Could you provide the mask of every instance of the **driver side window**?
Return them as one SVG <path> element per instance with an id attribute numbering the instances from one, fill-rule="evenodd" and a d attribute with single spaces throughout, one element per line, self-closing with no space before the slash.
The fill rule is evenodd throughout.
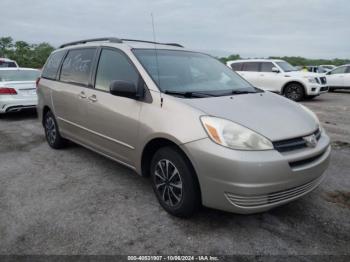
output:
<path id="1" fill-rule="evenodd" d="M 107 49 L 103 49 L 101 53 L 98 65 L 96 76 L 95 89 L 101 90 L 109 92 L 109 87 L 112 81 L 116 80 L 120 80 L 129 82 L 133 82 L 137 86 L 139 75 L 138 73 L 131 63 L 126 57 L 125 55 L 118 51 Z"/>

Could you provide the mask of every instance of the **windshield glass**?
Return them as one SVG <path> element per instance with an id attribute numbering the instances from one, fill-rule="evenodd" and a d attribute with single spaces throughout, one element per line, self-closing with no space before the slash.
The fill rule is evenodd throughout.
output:
<path id="1" fill-rule="evenodd" d="M 256 92 L 256 89 L 226 66 L 217 60 L 208 55 L 194 52 L 172 50 L 134 49 L 133 51 L 137 58 L 147 71 L 162 92 L 199 92 L 209 94 L 227 94 L 227 92 L 233 93 L 234 91 L 251 92 Z"/>
<path id="2" fill-rule="evenodd" d="M 279 67 L 281 67 L 284 72 L 298 71 L 297 70 L 297 69 L 287 62 L 283 61 L 284 62 L 276 62 Z"/>
<path id="3" fill-rule="evenodd" d="M 40 71 L 38 70 L 0 70 L 0 81 L 34 81 L 39 77 L 40 73 Z"/>

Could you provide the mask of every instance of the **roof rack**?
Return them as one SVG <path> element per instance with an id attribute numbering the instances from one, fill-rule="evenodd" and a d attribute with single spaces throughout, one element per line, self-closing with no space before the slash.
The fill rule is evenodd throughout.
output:
<path id="1" fill-rule="evenodd" d="M 73 45 L 82 44 L 90 42 L 107 41 L 113 43 L 123 43 L 124 41 L 127 42 L 138 42 L 154 44 L 170 45 L 171 46 L 182 47 L 183 49 L 183 46 L 177 43 L 162 43 L 151 41 L 144 40 L 128 39 L 121 39 L 113 37 L 107 37 L 105 38 L 97 38 L 81 40 L 67 43 L 61 45 L 61 46 L 58 47 L 61 48 Z"/>
<path id="2" fill-rule="evenodd" d="M 163 43 L 151 41 L 144 40 L 130 39 L 121 39 L 122 41 L 133 42 L 139 42 L 143 43 L 158 44 L 167 45 L 180 47 L 184 48 L 182 47 L 185 47 L 177 43 Z"/>
<path id="3" fill-rule="evenodd" d="M 60 46 L 59 47 L 59 48 L 63 48 L 64 47 L 73 45 L 82 44 L 90 42 L 105 41 L 111 42 L 114 43 L 122 43 L 122 40 L 118 38 L 112 37 L 108 37 L 106 38 L 97 38 L 81 40 L 67 43 Z"/>

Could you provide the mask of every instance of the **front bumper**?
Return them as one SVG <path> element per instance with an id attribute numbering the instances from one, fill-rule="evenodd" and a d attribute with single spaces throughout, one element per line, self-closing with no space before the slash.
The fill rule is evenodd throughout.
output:
<path id="1" fill-rule="evenodd" d="M 308 95 L 313 96 L 317 95 L 316 96 L 321 94 L 324 93 L 328 92 L 329 88 L 328 86 L 324 85 L 315 84 L 311 84 L 306 88 L 307 94 Z"/>
<path id="2" fill-rule="evenodd" d="M 191 159 L 197 174 L 201 189 L 202 199 L 203 205 L 209 207 L 242 214 L 261 212 L 294 200 L 310 192 L 320 184 L 323 178 L 322 174 L 328 166 L 330 157 L 330 144 L 329 137 L 323 132 L 321 137 L 316 147 L 297 150 L 286 153 L 281 153 L 275 150 L 261 151 L 243 151 L 233 150 L 217 145 L 208 138 L 192 142 L 182 145 L 183 149 Z"/>
<path id="3" fill-rule="evenodd" d="M 38 100 L 36 96 L 30 96 L 26 97 L 14 95 L 2 95 L 0 98 L 0 113 L 4 113 L 20 111 L 20 110 L 32 108 L 36 108 L 37 104 L 38 104 Z"/>

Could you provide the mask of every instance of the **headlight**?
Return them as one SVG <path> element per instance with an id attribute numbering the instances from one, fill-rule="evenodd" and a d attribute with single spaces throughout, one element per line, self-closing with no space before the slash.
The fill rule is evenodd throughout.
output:
<path id="1" fill-rule="evenodd" d="M 273 148 L 271 141 L 259 134 L 247 128 L 233 122 L 223 119 L 215 117 L 206 116 L 202 116 L 201 121 L 209 137 L 216 143 L 223 146 L 238 150 L 272 150 Z"/>
<path id="2" fill-rule="evenodd" d="M 307 82 L 314 83 L 319 83 L 319 82 L 318 78 L 314 77 L 304 77 L 309 81 Z"/>
<path id="3" fill-rule="evenodd" d="M 301 104 L 299 104 L 309 115 L 313 117 L 313 118 L 316 122 L 321 132 L 323 131 L 323 128 L 316 114 L 308 108 L 305 106 Z"/>

